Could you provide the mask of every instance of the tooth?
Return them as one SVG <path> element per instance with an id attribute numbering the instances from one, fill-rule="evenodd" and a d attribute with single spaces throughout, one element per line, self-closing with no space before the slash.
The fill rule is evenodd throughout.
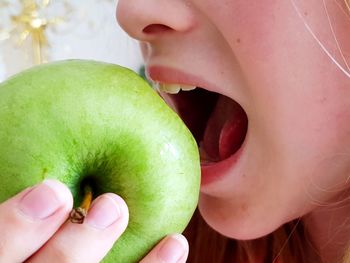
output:
<path id="1" fill-rule="evenodd" d="M 160 84 L 159 86 L 160 90 L 165 92 L 168 93 L 172 94 L 176 94 L 180 91 L 181 87 L 180 85 L 176 84 Z"/>
<path id="2" fill-rule="evenodd" d="M 179 93 L 180 90 L 187 91 L 193 90 L 197 87 L 195 86 L 179 84 L 164 84 L 166 83 L 153 82 L 153 88 L 159 91 L 166 92 L 166 93 L 175 94 Z"/>
<path id="3" fill-rule="evenodd" d="M 153 89 L 157 91 L 160 91 L 160 83 L 158 82 L 153 81 L 152 84 Z"/>
<path id="4" fill-rule="evenodd" d="M 185 85 L 181 85 L 181 89 L 184 91 L 188 91 L 193 90 L 197 87 L 195 86 Z"/>

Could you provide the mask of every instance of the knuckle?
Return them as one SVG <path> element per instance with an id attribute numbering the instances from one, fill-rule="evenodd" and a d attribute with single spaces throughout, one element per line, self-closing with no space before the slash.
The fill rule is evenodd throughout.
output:
<path id="1" fill-rule="evenodd" d="M 74 263 L 81 262 L 81 259 L 80 261 L 77 253 L 70 253 L 69 249 L 65 246 L 59 245 L 55 245 L 55 246 L 50 248 L 48 252 L 48 253 L 53 261 L 50 262 L 69 263 Z"/>

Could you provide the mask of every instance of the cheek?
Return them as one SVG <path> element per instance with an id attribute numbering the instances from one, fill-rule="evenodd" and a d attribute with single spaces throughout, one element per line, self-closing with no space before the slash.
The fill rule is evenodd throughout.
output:
<path id="1" fill-rule="evenodd" d="M 253 3 L 242 0 L 221 0 L 219 6 L 217 1 L 198 1 L 198 6 L 209 18 L 216 27 L 238 55 L 241 56 L 240 52 L 244 52 L 260 61 L 275 52 L 274 38 L 280 37 L 280 33 L 285 31 L 287 21 L 279 22 L 278 17 L 285 18 L 290 8 L 289 1 L 266 0 L 262 1 L 256 1 Z M 215 9 L 215 12 L 210 11 Z"/>
<path id="2" fill-rule="evenodd" d="M 350 94 L 349 92 L 338 92 L 334 86 L 334 94 L 340 95 L 343 94 L 344 98 L 329 95 L 319 102 L 319 112 L 315 111 L 314 122 L 312 123 L 310 131 L 305 141 L 308 142 L 310 163 L 308 166 L 315 170 L 310 171 L 310 178 L 306 178 L 311 182 L 309 186 L 310 191 L 320 200 L 327 200 L 340 191 L 349 186 L 349 182 L 348 178 L 350 170 L 350 102 L 346 99 Z M 344 88 L 349 89 L 349 84 Z"/>
<path id="3" fill-rule="evenodd" d="M 262 148 L 273 148 L 277 158 L 279 153 L 290 154 L 292 159 L 303 161 L 324 157 L 328 154 L 334 154 L 338 151 L 344 151 L 349 144 L 349 110 L 350 82 L 338 66 L 325 51 L 328 50 L 336 61 L 346 67 L 343 57 L 350 52 L 350 36 L 350 25 L 345 10 L 345 6 L 335 1 L 325 1 L 326 9 L 324 5 L 317 0 L 265 1 L 257 1 L 253 4 L 240 0 L 235 1 L 222 1 L 226 7 L 214 14 L 208 12 L 208 15 L 229 43 L 234 54 L 239 62 L 248 84 L 246 94 L 250 105 L 245 108 L 249 115 L 252 132 L 252 136 L 260 136 L 261 144 L 266 141 Z M 202 8 L 214 8 L 214 1 L 203 1 Z M 321 43 L 325 50 L 320 45 L 307 29 L 305 22 L 310 27 L 312 32 Z M 337 50 L 337 40 L 342 52 Z"/>
<path id="4" fill-rule="evenodd" d="M 230 45 L 247 82 L 245 94 L 249 103 L 245 109 L 249 116 L 251 135 L 255 142 L 249 145 L 250 154 L 247 158 L 246 172 L 250 177 L 250 185 L 255 185 L 254 191 L 250 188 L 240 184 L 230 184 L 231 191 L 227 193 L 220 207 L 218 199 L 203 198 L 201 204 L 202 212 L 214 228 L 227 235 L 238 238 L 247 238 L 265 234 L 287 221 L 303 215 L 315 207 L 316 203 L 326 202 L 343 188 L 349 186 L 350 160 L 350 81 L 312 36 L 299 16 L 291 1 L 256 1 L 252 4 L 242 0 L 232 1 L 221 1 L 223 8 L 216 8 L 216 1 L 198 1 L 197 5 L 204 10 L 219 10 L 206 13 Z M 296 1 L 298 9 L 312 28 L 313 32 L 341 65 L 346 66 L 342 57 L 350 53 L 350 36 L 350 25 L 347 17 L 341 14 L 338 1 L 326 1 L 333 28 L 343 52 L 339 52 L 323 6 L 318 0 Z M 264 175 L 264 184 L 255 184 L 259 174 Z"/>
<path id="5" fill-rule="evenodd" d="M 260 113 L 255 113 L 256 120 L 253 124 L 256 128 L 252 136 L 256 136 L 257 146 L 256 150 L 263 154 L 265 149 L 270 148 L 271 155 L 262 162 L 276 161 L 267 177 L 271 179 L 269 183 L 286 190 L 288 196 L 288 186 L 300 193 L 306 203 L 311 196 L 318 200 L 326 200 L 343 188 L 349 186 L 348 175 L 350 171 L 350 103 L 350 81 L 340 70 L 328 64 L 328 68 L 319 67 L 312 75 L 317 77 L 304 76 L 299 80 L 302 84 L 289 85 L 280 81 L 278 82 L 285 87 L 279 90 L 275 85 L 275 100 L 264 100 L 263 94 L 255 101 Z"/>
<path id="6" fill-rule="evenodd" d="M 327 50 L 336 60 L 340 61 L 350 53 L 350 27 L 348 11 L 344 1 L 295 0 L 283 1 L 268 0 L 264 1 L 257 1 L 253 4 L 242 0 L 232 1 L 223 1 L 222 8 L 215 8 L 215 3 L 209 1 L 203 9 L 210 10 L 219 10 L 216 12 L 206 12 L 218 29 L 230 44 L 234 52 L 243 59 L 248 56 L 252 60 L 266 62 L 272 57 L 276 56 L 287 55 L 293 56 L 300 55 L 304 55 L 298 47 L 304 47 L 304 42 L 310 41 L 314 45 L 313 48 Z M 341 62 L 344 67 L 346 63 Z"/>

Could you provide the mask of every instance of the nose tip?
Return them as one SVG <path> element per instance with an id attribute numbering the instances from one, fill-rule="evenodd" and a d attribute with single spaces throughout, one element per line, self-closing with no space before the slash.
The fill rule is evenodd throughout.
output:
<path id="1" fill-rule="evenodd" d="M 165 33 L 178 32 L 182 32 L 187 31 L 193 27 L 194 23 L 194 19 L 191 8 L 186 1 L 177 0 L 175 1 L 153 0 L 119 0 L 116 13 L 118 22 L 123 29 L 132 37 L 141 41 L 150 41 Z"/>

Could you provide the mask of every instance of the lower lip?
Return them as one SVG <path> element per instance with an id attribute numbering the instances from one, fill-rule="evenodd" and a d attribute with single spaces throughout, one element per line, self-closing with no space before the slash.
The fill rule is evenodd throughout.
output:
<path id="1" fill-rule="evenodd" d="M 213 163 L 209 163 L 201 164 L 201 186 L 207 186 L 221 180 L 225 177 L 227 177 L 231 172 L 232 174 L 232 169 L 236 166 L 241 156 L 243 151 L 244 145 L 242 145 L 238 151 L 228 158 L 222 161 Z"/>

